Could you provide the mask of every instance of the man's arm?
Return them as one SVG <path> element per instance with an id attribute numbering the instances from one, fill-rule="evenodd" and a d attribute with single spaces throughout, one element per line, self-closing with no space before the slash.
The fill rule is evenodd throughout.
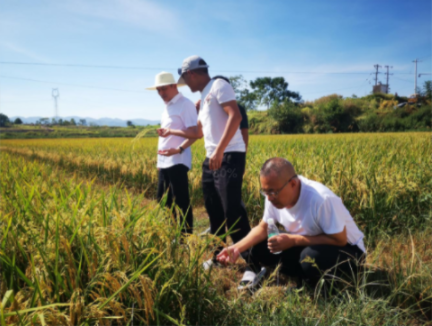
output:
<path id="1" fill-rule="evenodd" d="M 170 156 L 175 155 L 180 153 L 180 149 L 178 148 L 169 148 L 171 149 L 160 151 L 158 153 L 159 155 L 166 156 Z M 196 139 L 187 139 L 179 146 L 183 148 L 183 150 L 187 149 L 189 147 L 194 143 L 195 143 Z"/>
<path id="2" fill-rule="evenodd" d="M 239 258 L 241 252 L 243 252 L 263 241 L 267 238 L 267 223 L 261 220 L 260 224 L 253 228 L 248 234 L 248 235 L 238 242 L 222 250 L 220 254 L 217 257 L 218 261 L 222 263 L 222 264 L 233 263 Z"/>
<path id="3" fill-rule="evenodd" d="M 347 244 L 347 240 L 346 227 L 344 227 L 343 231 L 339 233 L 333 234 L 323 234 L 315 236 L 307 236 L 287 234 L 280 234 L 279 236 L 275 236 L 269 239 L 268 243 L 268 247 L 271 252 L 277 252 L 282 250 L 286 250 L 292 247 L 297 246 L 325 245 L 330 245 L 343 247 Z"/>
<path id="4" fill-rule="evenodd" d="M 198 139 L 203 137 L 202 126 L 200 122 L 201 121 L 198 121 L 197 126 L 193 126 L 188 128 L 184 130 L 176 130 L 168 128 L 161 128 L 157 129 L 157 132 L 159 136 L 163 137 L 167 137 L 170 135 L 180 136 L 181 137 L 191 139 Z"/>
<path id="5" fill-rule="evenodd" d="M 220 169 L 224 151 L 235 134 L 239 126 L 242 119 L 239 109 L 235 100 L 234 100 L 220 104 L 222 105 L 223 110 L 227 113 L 228 117 L 227 123 L 224 131 L 219 143 L 216 148 L 214 152 L 210 158 L 209 163 L 210 170 L 215 170 Z"/>

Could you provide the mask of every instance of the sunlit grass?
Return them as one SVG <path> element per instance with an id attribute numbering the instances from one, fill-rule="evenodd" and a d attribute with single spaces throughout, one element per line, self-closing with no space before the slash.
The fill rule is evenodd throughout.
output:
<path id="1" fill-rule="evenodd" d="M 398 232 L 407 228 L 418 227 L 431 219 L 430 206 L 432 199 L 432 145 L 430 133 L 413 133 L 393 134 L 382 134 L 308 135 L 251 136 L 243 187 L 243 197 L 251 219 L 255 224 L 262 216 L 263 202 L 259 194 L 259 169 L 266 159 L 276 156 L 285 157 L 293 163 L 298 173 L 325 184 L 343 199 L 345 204 L 365 231 L 374 232 L 383 229 Z M 10 140 L 1 142 L 1 150 L 54 163 L 72 172 L 110 184 L 121 184 L 147 193 L 151 198 L 155 194 L 157 182 L 156 158 L 157 148 L 157 138 L 145 138 L 138 141 L 127 139 Z M 193 166 L 189 174 L 191 196 L 193 205 L 202 205 L 201 174 L 201 165 L 205 156 L 202 140 L 193 145 Z"/>
<path id="2" fill-rule="evenodd" d="M 341 196 L 366 235 L 368 254 L 366 269 L 357 280 L 339 281 L 337 294 L 328 297 L 319 286 L 315 291 L 288 291 L 285 282 L 277 286 L 273 276 L 264 288 L 252 295 L 235 290 L 242 273 L 242 264 L 205 273 L 200 265 L 211 253 L 211 238 L 189 237 L 186 245 L 179 245 L 180 229 L 167 209 L 145 199 L 141 189 L 153 189 L 155 180 L 155 139 L 142 139 L 133 151 L 130 140 L 82 140 L 2 141 L 0 185 L 0 282 L 0 325 L 9 325 L 222 324 L 314 324 L 372 324 L 376 325 L 425 324 L 431 321 L 432 289 L 431 144 L 428 134 L 379 135 L 280 136 L 252 137 L 243 191 L 249 213 L 256 221 L 261 215 L 262 203 L 258 193 L 258 171 L 264 160 L 272 156 L 284 156 L 294 163 L 299 173 L 328 185 Z M 194 166 L 190 176 L 195 203 L 200 203 L 200 163 L 204 155 L 200 143 L 194 146 Z M 137 167 L 142 171 L 136 182 L 128 172 Z M 126 169 L 112 167 L 121 163 Z"/>

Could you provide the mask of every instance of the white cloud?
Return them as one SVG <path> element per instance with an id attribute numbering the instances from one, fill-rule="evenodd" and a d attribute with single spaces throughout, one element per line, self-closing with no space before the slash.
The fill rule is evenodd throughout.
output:
<path id="1" fill-rule="evenodd" d="M 131 0 L 110 0 L 102 1 L 97 3 L 80 0 L 76 0 L 72 4 L 68 3 L 66 10 L 74 12 L 83 15 L 96 17 L 119 22 L 143 28 L 147 30 L 164 33 L 174 32 L 179 33 L 180 21 L 174 13 L 174 12 L 158 4 L 147 1 Z"/>
<path id="2" fill-rule="evenodd" d="M 1 41 L 0 46 L 1 47 L 10 51 L 21 54 L 36 61 L 44 63 L 48 63 L 51 61 L 50 60 L 31 51 L 21 46 L 11 43 L 6 42 L 2 42 Z"/>

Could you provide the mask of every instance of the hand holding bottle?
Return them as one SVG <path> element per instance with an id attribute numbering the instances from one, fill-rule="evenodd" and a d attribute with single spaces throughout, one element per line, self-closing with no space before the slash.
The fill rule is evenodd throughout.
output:
<path id="1" fill-rule="evenodd" d="M 279 240 L 274 237 L 278 237 L 280 233 L 272 218 L 269 218 L 267 221 L 268 227 L 267 225 L 268 240 L 268 247 L 273 254 L 280 254 L 281 252 L 282 251 L 274 252 L 274 245 L 277 240 Z M 273 240 L 270 239 L 274 238 L 273 239 Z"/>

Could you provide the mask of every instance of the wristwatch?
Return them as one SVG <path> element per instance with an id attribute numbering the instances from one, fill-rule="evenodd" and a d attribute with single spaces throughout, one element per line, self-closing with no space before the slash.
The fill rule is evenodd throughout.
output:
<path id="1" fill-rule="evenodd" d="M 182 154 L 184 150 L 184 147 L 183 149 L 180 145 L 178 149 L 179 149 L 179 154 Z"/>

